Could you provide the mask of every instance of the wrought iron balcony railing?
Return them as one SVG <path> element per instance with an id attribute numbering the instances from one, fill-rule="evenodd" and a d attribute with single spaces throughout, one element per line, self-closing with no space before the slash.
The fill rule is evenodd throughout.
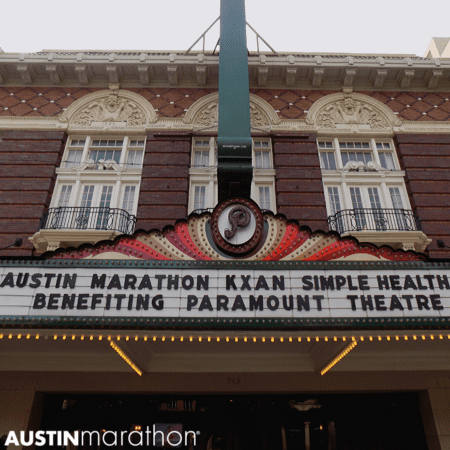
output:
<path id="1" fill-rule="evenodd" d="M 55 208 L 50 208 L 41 218 L 39 229 L 61 229 L 84 230 L 106 230 L 117 231 L 124 234 L 133 234 L 136 217 L 121 209 L 105 207 L 57 207 Z"/>
<path id="2" fill-rule="evenodd" d="M 380 209 L 358 208 L 359 209 L 341 210 L 334 215 L 328 217 L 328 222 L 330 229 L 342 233 L 356 231 L 420 231 L 419 220 L 413 211 L 401 209 Z"/>

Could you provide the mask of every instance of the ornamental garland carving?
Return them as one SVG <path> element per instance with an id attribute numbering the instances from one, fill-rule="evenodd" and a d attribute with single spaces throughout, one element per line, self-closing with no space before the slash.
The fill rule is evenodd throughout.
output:
<path id="1" fill-rule="evenodd" d="M 195 121 L 195 126 L 201 128 L 215 127 L 218 123 L 218 103 L 216 102 L 208 105 L 204 110 L 199 113 Z M 269 126 L 269 122 L 263 113 L 259 109 L 258 107 L 251 103 L 250 104 L 250 119 L 252 128 L 264 128 Z"/>
<path id="2" fill-rule="evenodd" d="M 126 99 L 120 98 L 117 90 L 113 90 L 108 97 L 94 101 L 78 113 L 73 122 L 76 125 L 83 125 L 90 126 L 92 122 L 126 122 L 128 126 L 141 126 L 146 124 L 146 119 L 144 111 L 134 102 Z"/>
<path id="3" fill-rule="evenodd" d="M 373 107 L 365 103 L 347 97 L 344 99 L 333 103 L 325 107 L 318 115 L 316 122 L 317 126 L 323 128 L 336 128 L 336 124 L 362 124 L 369 125 L 371 129 L 377 130 L 390 127 L 388 121 Z"/>

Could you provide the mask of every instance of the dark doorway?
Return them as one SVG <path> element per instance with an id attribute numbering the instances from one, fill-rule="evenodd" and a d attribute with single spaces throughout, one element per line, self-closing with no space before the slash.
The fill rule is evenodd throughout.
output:
<path id="1" fill-rule="evenodd" d="M 100 437 L 100 444 L 87 441 L 79 448 L 102 450 L 113 448 L 101 442 L 101 437 L 108 431 L 109 444 L 115 433 L 127 432 L 123 441 L 116 446 L 128 450 L 144 447 L 148 449 L 169 448 L 208 450 L 396 450 L 403 448 L 410 450 L 422 450 L 427 447 L 420 413 L 417 393 L 367 394 L 298 394 L 287 395 L 155 395 L 120 395 L 46 394 L 41 430 L 96 431 Z M 129 441 L 127 435 L 134 431 L 140 431 L 144 441 L 139 442 L 139 433 L 134 433 Z M 158 438 L 155 442 L 152 435 L 158 431 Z M 172 445 L 170 438 L 175 443 L 180 442 L 179 446 Z M 146 430 L 152 433 L 143 434 Z"/>

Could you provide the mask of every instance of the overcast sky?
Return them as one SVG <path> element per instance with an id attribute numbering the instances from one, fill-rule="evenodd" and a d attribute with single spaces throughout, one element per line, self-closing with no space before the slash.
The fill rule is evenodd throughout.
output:
<path id="1" fill-rule="evenodd" d="M 187 50 L 219 15 L 220 0 L 77 0 L 69 2 L 58 0 L 23 0 L 19 2 L 1 0 L 0 45 L 5 52 L 31 53 L 45 49 L 89 50 Z M 432 37 L 448 37 L 450 33 L 449 15 L 450 9 L 449 0 L 430 0 L 426 2 L 415 0 L 381 0 L 366 2 L 359 0 L 317 0 L 313 1 L 289 0 L 246 0 L 246 19 L 276 51 L 338 53 L 386 53 L 423 55 Z M 219 36 L 219 27 L 217 23 L 207 35 L 206 48 L 213 49 Z M 247 35 L 249 50 L 256 50 L 256 37 L 249 29 Z M 195 48 L 201 48 L 200 42 Z"/>

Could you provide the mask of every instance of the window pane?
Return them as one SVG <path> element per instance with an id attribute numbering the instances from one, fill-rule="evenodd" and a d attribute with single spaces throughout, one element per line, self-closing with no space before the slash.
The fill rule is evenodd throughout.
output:
<path id="1" fill-rule="evenodd" d="M 328 187 L 328 195 L 330 206 L 330 211 L 331 215 L 335 215 L 337 212 L 341 210 L 340 200 L 339 195 L 338 188 L 336 187 Z"/>
<path id="2" fill-rule="evenodd" d="M 94 190 L 95 186 L 93 185 L 85 185 L 83 191 L 81 203 L 81 207 L 91 207 Z"/>
<path id="3" fill-rule="evenodd" d="M 381 209 L 381 203 L 377 188 L 368 188 L 369 199 L 371 207 L 371 208 L 376 209 Z"/>
<path id="4" fill-rule="evenodd" d="M 81 164 L 81 161 L 83 150 L 69 150 L 65 165 L 66 168 L 71 167 L 75 167 Z"/>
<path id="5" fill-rule="evenodd" d="M 143 151 L 139 150 L 129 150 L 128 153 L 127 162 L 126 164 L 127 168 L 133 169 L 140 168 L 142 167 L 142 163 Z"/>
<path id="6" fill-rule="evenodd" d="M 199 168 L 204 167 L 208 167 L 209 165 L 209 150 L 207 151 L 195 151 L 194 154 L 194 167 Z"/>
<path id="7" fill-rule="evenodd" d="M 61 191 L 58 203 L 58 207 L 65 207 L 69 206 L 70 194 L 71 196 L 72 189 L 72 185 L 63 185 L 61 189 Z"/>
<path id="8" fill-rule="evenodd" d="M 204 186 L 195 186 L 194 197 L 194 210 L 200 209 L 204 209 L 205 207 L 205 199 L 206 187 Z"/>
<path id="9" fill-rule="evenodd" d="M 353 208 L 363 208 L 362 198 L 361 195 L 360 188 L 358 187 L 350 187 L 350 191 Z"/>
<path id="10" fill-rule="evenodd" d="M 269 169 L 270 167 L 270 155 L 268 151 L 264 151 L 260 150 L 261 151 L 255 151 L 255 168 L 262 169 Z"/>
<path id="11" fill-rule="evenodd" d="M 270 210 L 270 188 L 267 186 L 260 186 L 259 189 L 259 205 L 261 209 Z"/>
<path id="12" fill-rule="evenodd" d="M 321 155 L 322 168 L 328 170 L 335 170 L 336 168 L 335 157 L 334 152 L 322 152 Z"/>
<path id="13" fill-rule="evenodd" d="M 102 207 L 109 207 L 110 205 L 113 188 L 113 186 L 103 186 L 99 206 Z"/>
<path id="14" fill-rule="evenodd" d="M 388 152 L 379 152 L 380 163 L 382 167 L 387 169 L 390 170 L 396 170 L 392 153 Z"/>
<path id="15" fill-rule="evenodd" d="M 391 198 L 393 206 L 396 209 L 402 209 L 404 208 L 400 191 L 398 187 L 394 187 L 396 188 L 389 188 Z"/>
<path id="16" fill-rule="evenodd" d="M 133 212 L 134 199 L 135 195 L 136 186 L 125 186 L 123 201 L 122 205 L 122 209 L 126 210 L 128 213 L 132 214 Z"/>

